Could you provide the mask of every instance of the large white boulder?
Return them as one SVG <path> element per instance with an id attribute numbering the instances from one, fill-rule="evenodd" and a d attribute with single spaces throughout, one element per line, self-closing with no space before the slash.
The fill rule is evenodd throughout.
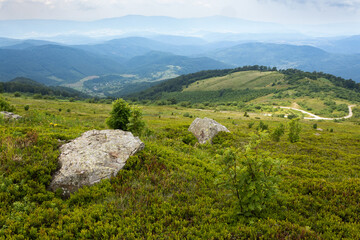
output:
<path id="1" fill-rule="evenodd" d="M 59 161 L 61 168 L 56 172 L 50 185 L 50 189 L 55 190 L 59 188 L 63 189 L 64 196 L 67 196 L 85 185 L 92 185 L 102 180 L 116 175 L 119 170 L 123 168 L 128 158 L 144 148 L 144 144 L 138 137 L 134 137 L 131 132 L 127 132 L 120 130 L 92 130 L 82 134 L 82 136 L 64 145 L 60 149 L 61 153 L 59 157 Z"/>
<path id="2" fill-rule="evenodd" d="M 11 112 L 3 111 L 1 111 L 0 114 L 2 114 L 5 119 L 12 119 L 17 120 L 21 118 L 23 118 L 19 115 L 15 114 Z"/>
<path id="3" fill-rule="evenodd" d="M 205 117 L 204 119 L 197 118 L 193 121 L 188 130 L 193 133 L 196 138 L 197 138 L 199 143 L 202 144 L 206 143 L 208 140 L 211 143 L 212 138 L 217 135 L 220 131 L 230 132 L 226 127 L 220 124 L 214 120 Z"/>

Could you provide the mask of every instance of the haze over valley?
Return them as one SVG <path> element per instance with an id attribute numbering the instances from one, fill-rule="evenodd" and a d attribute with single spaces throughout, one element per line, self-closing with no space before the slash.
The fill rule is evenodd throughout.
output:
<path id="1" fill-rule="evenodd" d="M 293 68 L 311 72 L 323 72 L 360 82 L 360 37 L 353 28 L 345 34 L 340 34 L 339 29 L 346 30 L 345 23 L 329 28 L 324 25 L 304 25 L 302 29 L 295 25 L 243 20 L 236 18 L 217 16 L 192 18 L 153 17 L 134 15 L 91 21 L 37 20 L 0 20 L 0 81 L 6 82 L 18 77 L 25 77 L 49 85 L 67 86 L 96 96 L 123 96 L 132 92 L 142 90 L 155 82 L 194 72 L 205 70 L 231 68 L 249 65 L 261 65 L 283 69 Z M 331 29 L 326 33 L 322 32 L 326 29 Z M 130 92 L 123 90 L 128 88 Z"/>

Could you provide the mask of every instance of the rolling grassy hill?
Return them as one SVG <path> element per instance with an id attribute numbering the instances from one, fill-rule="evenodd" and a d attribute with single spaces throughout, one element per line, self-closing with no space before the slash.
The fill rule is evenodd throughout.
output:
<path id="1" fill-rule="evenodd" d="M 205 79 L 197 81 L 189 85 L 183 89 L 183 92 L 192 91 L 215 91 L 225 89 L 239 90 L 248 88 L 252 89 L 271 88 L 273 83 L 278 83 L 284 79 L 284 75 L 278 72 L 245 71 L 246 72 L 236 72 L 225 76 Z"/>
<path id="2" fill-rule="evenodd" d="M 244 68 L 220 70 L 205 71 L 179 77 L 165 81 L 139 93 L 131 94 L 126 98 L 143 101 L 150 100 L 159 104 L 169 104 L 182 102 L 188 106 L 192 105 L 196 108 L 206 108 L 209 106 L 222 106 L 221 109 L 226 109 L 226 105 L 230 109 L 236 108 L 251 111 L 265 110 L 273 112 L 268 106 L 291 106 L 294 104 L 304 110 L 308 110 L 325 117 L 337 117 L 346 116 L 348 111 L 347 106 L 348 104 L 360 102 L 360 85 L 351 80 L 346 80 L 329 74 L 319 73 L 310 73 L 297 70 L 287 70 L 275 71 L 275 69 L 258 66 L 249 66 Z"/>

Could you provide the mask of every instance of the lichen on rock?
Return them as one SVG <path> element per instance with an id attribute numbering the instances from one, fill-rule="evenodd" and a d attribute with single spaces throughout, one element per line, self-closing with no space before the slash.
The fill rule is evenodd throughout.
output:
<path id="1" fill-rule="evenodd" d="M 197 118 L 193 121 L 188 130 L 193 133 L 196 138 L 197 138 L 199 143 L 202 144 L 206 143 L 208 140 L 211 143 L 212 138 L 216 136 L 220 131 L 230 132 L 226 127 L 220 124 L 214 120 L 206 117 L 203 119 Z"/>
<path id="2" fill-rule="evenodd" d="M 119 130 L 92 130 L 82 134 L 80 137 L 68 143 L 63 145 L 60 149 L 59 163 L 61 167 L 55 174 L 50 185 L 50 190 L 55 190 L 59 188 L 63 190 L 64 195 L 68 195 L 85 185 L 92 185 L 101 181 L 102 179 L 106 179 L 116 175 L 124 166 L 128 158 L 144 148 L 144 144 L 138 137 L 134 137 L 131 132 Z"/>

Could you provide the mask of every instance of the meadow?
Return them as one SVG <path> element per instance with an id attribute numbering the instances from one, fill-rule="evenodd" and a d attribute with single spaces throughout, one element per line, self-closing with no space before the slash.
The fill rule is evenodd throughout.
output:
<path id="1" fill-rule="evenodd" d="M 61 192 L 52 192 L 47 190 L 52 175 L 58 167 L 59 146 L 91 129 L 107 129 L 105 122 L 111 109 L 111 104 L 89 103 L 80 101 L 35 99 L 30 95 L 18 97 L 8 94 L 2 94 L 23 118 L 17 122 L 0 119 L 0 239 L 239 239 L 360 239 L 360 107 L 354 108 L 354 118 L 342 121 L 320 121 L 300 120 L 301 130 L 299 142 L 291 143 L 288 139 L 288 119 L 278 116 L 286 110 L 275 110 L 271 102 L 249 102 L 242 108 L 224 105 L 202 108 L 190 108 L 183 104 L 167 105 L 140 105 L 147 128 L 141 137 L 146 149 L 129 159 L 123 170 L 115 177 L 90 187 L 84 187 L 66 199 L 61 197 Z M 258 134 L 260 124 L 266 125 L 270 134 L 282 123 L 285 127 L 285 133 L 278 142 L 268 138 L 259 145 L 259 151 L 267 152 L 269 156 L 282 162 L 277 193 L 267 203 L 263 211 L 245 214 L 238 211 L 238 202 L 232 191 L 217 183 L 221 175 L 222 163 L 226 150 L 231 147 L 241 152 L 250 141 L 252 134 Z M 212 118 L 228 128 L 232 133 L 217 135 L 211 144 L 199 145 L 187 129 L 196 116 Z M 246 107 L 253 111 L 244 116 Z M 256 104 L 263 104 L 261 109 L 255 108 Z M 292 104 L 290 99 L 283 102 Z M 274 112 L 273 116 L 263 115 Z"/>
<path id="2" fill-rule="evenodd" d="M 275 84 L 272 86 L 273 82 L 279 83 L 284 80 L 284 75 L 275 71 L 273 72 L 246 71 L 244 72 L 238 72 L 232 73 L 228 75 L 220 77 L 215 77 L 203 80 L 201 80 L 191 84 L 182 91 L 216 91 L 220 89 L 231 89 L 236 90 L 249 88 L 252 89 L 260 89 L 268 87 L 272 87 L 277 88 Z"/>

